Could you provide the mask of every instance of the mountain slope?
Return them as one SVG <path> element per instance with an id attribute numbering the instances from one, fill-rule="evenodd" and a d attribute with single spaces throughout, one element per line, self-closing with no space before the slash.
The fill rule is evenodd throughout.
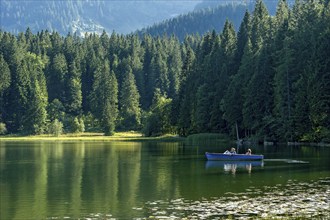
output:
<path id="1" fill-rule="evenodd" d="M 50 31 L 54 30 L 64 35 L 70 32 L 100 32 L 104 30 L 108 32 L 117 31 L 115 32 L 126 34 L 161 21 L 193 10 L 196 5 L 200 1 L 153 1 L 149 0 L 141 1 L 137 0 L 121 1 L 89 0 L 68 0 L 64 1 L 52 0 L 43 1 L 39 0 L 0 0 L 0 24 L 2 30 L 17 33 L 23 31 L 28 27 L 34 32 L 46 29 Z"/>
<path id="2" fill-rule="evenodd" d="M 204 0 L 204 1 L 196 5 L 194 11 L 184 15 L 169 19 L 155 25 L 144 28 L 136 32 L 140 35 L 149 34 L 153 36 L 174 35 L 178 37 L 182 41 L 186 35 L 193 34 L 197 34 L 202 35 L 209 31 L 215 30 L 218 32 L 222 31 L 224 24 L 227 19 L 232 22 L 237 32 L 243 17 L 247 9 L 251 13 L 253 12 L 255 5 L 255 1 L 251 0 L 220 0 L 214 1 Z M 275 15 L 278 2 L 277 0 L 263 0 L 268 10 L 270 15 Z M 293 6 L 294 0 L 287 0 L 288 4 Z"/>
<path id="3" fill-rule="evenodd" d="M 222 31 L 223 25 L 227 19 L 233 23 L 235 28 L 238 29 L 244 15 L 247 9 L 247 6 L 241 4 L 239 5 L 227 4 L 229 5 L 221 5 L 215 8 L 207 8 L 189 13 L 185 15 L 181 15 L 175 18 L 169 19 L 156 25 L 142 29 L 136 33 L 141 35 L 145 34 L 149 34 L 153 36 L 158 36 L 167 35 L 169 36 L 173 34 L 179 38 L 182 41 L 187 34 L 198 34 L 202 35 L 207 32 L 212 30 L 216 30 L 218 32 Z"/>

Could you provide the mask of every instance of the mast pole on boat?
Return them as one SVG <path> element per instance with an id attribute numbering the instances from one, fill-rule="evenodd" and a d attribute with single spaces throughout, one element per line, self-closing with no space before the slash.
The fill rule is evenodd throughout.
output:
<path id="1" fill-rule="evenodd" d="M 237 143 L 237 153 L 239 153 L 239 146 L 241 145 L 241 141 L 239 137 L 238 127 L 237 120 L 235 124 L 236 129 Z"/>

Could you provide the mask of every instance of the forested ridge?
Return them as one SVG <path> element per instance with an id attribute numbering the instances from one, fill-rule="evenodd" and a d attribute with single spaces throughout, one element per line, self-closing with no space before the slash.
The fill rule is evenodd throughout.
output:
<path id="1" fill-rule="evenodd" d="M 187 34 L 197 34 L 202 35 L 213 29 L 216 30 L 222 30 L 227 19 L 231 21 L 236 29 L 237 30 L 248 7 L 242 4 L 228 4 L 226 5 L 220 5 L 214 8 L 206 8 L 166 20 L 162 22 L 143 29 L 137 32 L 141 37 L 144 34 L 149 34 L 152 36 L 163 36 L 165 35 L 170 36 L 173 34 L 182 42 Z"/>
<path id="2" fill-rule="evenodd" d="M 170 36 L 173 34 L 182 42 L 187 34 L 196 34 L 203 35 L 210 30 L 222 30 L 226 21 L 229 20 L 234 26 L 237 32 L 246 11 L 252 12 L 255 5 L 255 1 L 232 1 L 208 1 L 206 0 L 197 5 L 194 11 L 187 14 L 183 14 L 179 16 L 175 17 L 142 29 L 136 32 L 141 36 L 144 34 L 149 34 L 152 36 L 163 36 L 165 35 Z M 268 0 L 263 2 L 268 10 L 270 15 L 275 15 L 277 0 Z M 292 0 L 287 0 L 288 5 L 292 5 L 294 1 Z"/>
<path id="3" fill-rule="evenodd" d="M 67 0 L 63 1 L 53 0 L 0 0 L 0 15 L 1 27 L 9 32 L 17 34 L 25 31 L 28 26 L 33 33 L 45 29 L 51 31 L 55 31 L 65 35 L 69 32 L 85 33 L 85 32 L 101 34 L 103 30 L 110 31 L 115 30 L 120 33 L 130 33 L 136 30 L 171 17 L 174 15 L 186 13 L 192 10 L 198 1 L 144 1 L 138 0 L 120 1 L 98 0 Z"/>
<path id="4" fill-rule="evenodd" d="M 288 7 L 285 1 L 279 1 L 276 16 L 270 16 L 262 0 L 258 0 L 252 13 L 246 12 L 237 34 L 231 22 L 227 20 L 221 33 L 213 31 L 201 36 L 187 36 L 182 44 L 175 36 L 167 37 L 158 37 L 116 34 L 88 35 L 82 38 L 69 34 L 64 38 L 55 32 L 42 31 L 34 35 L 29 29 L 16 36 L 4 31 L 0 31 L 0 66 L 1 70 L 0 89 L 0 132 L 27 134 L 55 133 L 63 128 L 65 132 L 101 131 L 110 136 L 116 130 L 142 130 L 146 136 L 168 133 L 177 133 L 184 136 L 191 134 L 209 132 L 226 133 L 234 136 L 234 130 L 237 123 L 240 137 L 274 141 L 329 141 L 330 133 L 330 35 L 330 8 L 328 0 L 318 1 L 297 1 L 292 8 Z"/>

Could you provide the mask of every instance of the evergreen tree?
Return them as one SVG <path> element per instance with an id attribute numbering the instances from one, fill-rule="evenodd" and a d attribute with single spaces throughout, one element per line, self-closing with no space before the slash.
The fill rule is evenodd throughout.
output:
<path id="1" fill-rule="evenodd" d="M 227 73 L 228 76 L 235 74 L 233 66 L 234 57 L 236 50 L 236 43 L 237 45 L 236 39 L 236 35 L 234 27 L 232 23 L 231 23 L 227 20 L 224 26 L 224 28 L 221 34 L 221 47 L 225 57 L 224 58 L 226 59 L 221 61 L 226 64 L 227 64 L 228 68 Z"/>
<path id="2" fill-rule="evenodd" d="M 191 125 L 191 113 L 192 93 L 188 92 L 190 90 L 188 86 L 190 85 L 187 82 L 191 75 L 193 70 L 193 66 L 195 62 L 195 54 L 191 47 L 187 44 L 185 45 L 186 49 L 186 53 L 181 73 L 181 80 L 179 94 L 173 105 L 172 115 L 178 117 L 178 119 L 174 118 L 174 119 L 173 123 L 178 125 L 178 130 L 179 134 L 183 136 L 187 136 L 189 132 L 188 131 Z M 179 110 L 179 114 L 177 113 Z"/>
<path id="3" fill-rule="evenodd" d="M 201 86 L 200 86 L 197 91 L 196 98 L 197 99 L 196 110 L 195 115 L 197 132 L 199 133 L 203 133 L 211 131 L 210 130 L 209 122 L 210 120 L 210 114 L 209 116 L 210 108 L 210 104 L 208 101 L 208 89 L 206 84 L 205 84 Z"/>
<path id="4" fill-rule="evenodd" d="M 65 85 L 65 80 L 67 76 L 68 72 L 68 69 L 66 60 L 64 55 L 60 53 L 55 55 L 51 62 L 47 77 L 47 84 L 49 95 L 49 100 L 52 100 L 51 101 L 55 99 L 61 100 L 63 103 L 64 99 Z"/>
<path id="5" fill-rule="evenodd" d="M 280 139 L 288 141 L 292 141 L 293 137 L 293 131 L 292 116 L 293 104 L 292 99 L 293 95 L 293 91 L 292 87 L 294 79 L 294 74 L 293 70 L 294 62 L 294 54 L 292 42 L 292 32 L 293 27 L 290 23 L 289 16 L 289 10 L 287 5 L 285 1 L 279 1 L 275 19 L 276 23 L 276 35 L 274 41 L 274 46 L 275 50 L 274 57 L 275 63 L 274 88 L 274 107 L 273 114 L 274 112 L 275 122 L 274 129 L 276 133 L 278 139 Z"/>
<path id="6" fill-rule="evenodd" d="M 127 72 L 121 87 L 120 98 L 120 110 L 121 126 L 126 129 L 129 130 L 135 130 L 139 128 L 141 124 L 141 111 L 139 106 L 139 102 L 140 96 L 136 85 L 134 76 L 131 69 Z"/>
<path id="7" fill-rule="evenodd" d="M 94 114 L 99 120 L 105 135 L 113 135 L 114 131 L 115 131 L 116 121 L 118 113 L 118 85 L 117 80 L 113 71 L 110 72 L 109 62 L 106 60 L 103 65 L 98 68 L 95 73 L 94 77 L 93 90 L 91 99 L 92 105 L 92 110 Z"/>
<path id="8" fill-rule="evenodd" d="M 283 23 L 288 21 L 289 17 L 289 7 L 286 1 L 287 0 L 279 0 L 278 3 L 275 18 L 275 24 L 278 29 Z"/>
<path id="9" fill-rule="evenodd" d="M 155 85 L 153 74 L 151 71 L 151 61 L 152 59 L 155 55 L 156 51 L 156 47 L 155 43 L 149 35 L 145 35 L 143 39 L 142 44 L 145 50 L 143 61 L 144 85 L 145 89 L 144 97 L 143 95 L 141 101 L 142 109 L 145 109 L 143 110 L 149 109 L 152 103 L 152 98 L 154 93 Z"/>
<path id="10" fill-rule="evenodd" d="M 75 60 L 69 66 L 69 71 L 66 78 L 65 93 L 65 102 L 66 111 L 69 113 L 77 116 L 77 115 L 81 114 L 82 106 L 82 100 L 81 79 L 81 71 L 79 68 L 79 62 Z"/>
<path id="11" fill-rule="evenodd" d="M 254 65 L 252 61 L 253 57 L 252 46 L 249 38 L 246 43 L 242 58 L 242 60 L 237 74 L 232 77 L 226 93 L 224 97 L 223 108 L 224 113 L 223 117 L 228 123 L 232 131 L 236 132 L 236 125 L 237 123 L 240 134 L 240 138 L 245 134 L 241 132 L 246 127 L 243 123 L 243 111 L 246 112 L 246 121 L 249 115 L 249 108 L 245 110 L 243 108 L 243 103 L 245 99 L 246 85 L 249 80 L 253 74 Z"/>
<path id="12" fill-rule="evenodd" d="M 268 47 L 264 47 L 261 52 L 260 56 L 258 57 L 257 64 L 254 74 L 249 82 L 247 86 L 246 94 L 246 98 L 244 103 L 244 107 L 245 123 L 248 127 L 248 128 L 257 133 L 261 137 L 266 138 L 267 134 L 271 133 L 270 127 L 272 122 L 273 98 L 273 88 L 270 86 L 272 83 L 274 75 L 273 71 L 271 69 L 272 65 L 271 52 Z"/>
<path id="13" fill-rule="evenodd" d="M 136 83 L 137 88 L 139 93 L 142 98 L 142 100 L 145 96 L 146 91 L 145 84 L 145 78 L 143 68 L 143 60 L 145 51 L 141 44 L 140 40 L 137 35 L 131 35 L 133 36 L 129 36 L 130 42 L 129 55 L 130 53 L 130 67 L 132 68 L 132 72 L 134 76 Z"/>
<path id="14" fill-rule="evenodd" d="M 8 88 L 9 88 L 11 80 L 11 75 L 9 67 L 7 63 L 4 59 L 4 58 L 1 53 L 0 56 L 0 67 L 1 71 L 0 82 L 0 94 L 2 98 L 2 96 L 4 91 Z"/>
<path id="15" fill-rule="evenodd" d="M 43 93 L 38 81 L 34 80 L 32 83 L 33 88 L 34 88 L 31 92 L 31 96 L 29 100 L 29 103 L 28 108 L 23 121 L 24 129 L 27 133 L 37 134 L 41 134 L 45 132 L 46 131 L 46 127 L 47 113 L 46 109 L 48 102 L 48 97 Z"/>
<path id="16" fill-rule="evenodd" d="M 1 54 L 0 55 L 0 73 L 1 71 L 0 78 L 0 121 L 2 121 L 2 112 L 4 112 L 4 97 L 5 91 L 9 88 L 11 81 L 11 75 L 10 70 L 8 65 Z"/>
<path id="17" fill-rule="evenodd" d="M 244 53 L 245 47 L 247 43 L 250 38 L 251 32 L 250 34 L 251 24 L 251 16 L 248 11 L 246 11 L 244 17 L 240 26 L 237 34 L 236 47 L 234 62 L 234 68 L 233 72 L 236 74 L 241 63 L 242 58 Z"/>
<path id="18" fill-rule="evenodd" d="M 167 66 L 167 56 L 164 51 L 165 49 L 162 44 L 162 43 L 159 39 L 156 43 L 157 50 L 155 52 L 154 56 L 151 58 L 149 75 L 148 76 L 148 81 L 152 92 L 156 89 L 154 88 L 159 88 L 162 94 L 169 94 L 170 86 L 169 72 Z"/>
<path id="19" fill-rule="evenodd" d="M 180 47 L 178 42 L 176 38 L 171 38 L 168 43 L 169 44 L 168 61 L 167 63 L 168 69 L 169 82 L 170 82 L 169 86 L 168 97 L 172 98 L 172 99 L 178 95 L 180 84 L 180 78 L 182 67 L 182 61 Z"/>
<path id="20" fill-rule="evenodd" d="M 14 130 L 19 130 L 29 134 L 39 134 L 44 132 L 46 127 L 47 112 L 46 108 L 48 104 L 48 96 L 45 77 L 43 71 L 45 65 L 41 57 L 35 54 L 31 53 L 26 53 L 25 58 L 19 66 L 17 74 L 14 79 L 15 85 L 12 89 L 11 93 L 12 97 L 11 104 L 13 109 L 16 109 L 12 114 L 13 126 L 12 124 Z"/>
<path id="21" fill-rule="evenodd" d="M 251 22 L 251 42 L 255 52 L 258 52 L 261 48 L 264 43 L 270 36 L 269 37 L 270 23 L 270 17 L 268 13 L 267 9 L 262 0 L 256 0 L 256 2 Z"/>
<path id="22" fill-rule="evenodd" d="M 22 62 L 18 64 L 15 72 L 13 72 L 12 77 L 12 83 L 10 88 L 9 95 L 6 99 L 8 103 L 6 107 L 5 116 L 5 120 L 9 122 L 8 124 L 8 130 L 12 132 L 17 132 L 22 130 L 23 124 L 23 118 L 26 113 L 28 106 L 29 97 L 28 96 L 28 91 L 30 83 L 30 77 L 27 68 L 26 62 Z"/>

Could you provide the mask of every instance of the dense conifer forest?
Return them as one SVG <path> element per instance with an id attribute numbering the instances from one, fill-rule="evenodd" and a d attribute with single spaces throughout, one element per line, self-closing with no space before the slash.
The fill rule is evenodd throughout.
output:
<path id="1" fill-rule="evenodd" d="M 192 34 L 197 34 L 202 35 L 213 29 L 216 30 L 222 30 L 224 25 L 227 19 L 233 24 L 237 31 L 246 10 L 252 10 L 252 4 L 248 6 L 241 4 L 228 4 L 226 5 L 220 5 L 216 7 L 212 8 L 206 8 L 186 14 L 170 19 L 164 21 L 160 23 L 143 29 L 137 32 L 139 36 L 143 36 L 143 34 L 149 34 L 152 36 L 163 36 L 165 35 L 170 36 L 173 34 L 182 42 L 187 35 Z"/>
<path id="2" fill-rule="evenodd" d="M 330 6 L 328 0 L 316 1 L 297 1 L 290 9 L 284 0 L 279 1 L 276 16 L 270 16 L 262 0 L 258 0 L 252 13 L 246 12 L 237 32 L 231 22 L 227 20 L 220 34 L 213 30 L 202 36 L 186 36 L 182 43 L 175 36 L 161 37 L 111 34 L 105 32 L 101 35 L 91 34 L 83 38 L 70 34 L 64 37 L 55 32 L 50 33 L 46 30 L 33 34 L 28 27 L 25 33 L 16 35 L 0 30 L 0 133 L 36 134 L 66 132 L 97 131 L 110 135 L 119 130 L 141 130 L 147 136 L 175 133 L 184 136 L 196 133 L 215 132 L 236 136 L 235 129 L 237 124 L 240 137 L 271 141 L 330 141 Z"/>

